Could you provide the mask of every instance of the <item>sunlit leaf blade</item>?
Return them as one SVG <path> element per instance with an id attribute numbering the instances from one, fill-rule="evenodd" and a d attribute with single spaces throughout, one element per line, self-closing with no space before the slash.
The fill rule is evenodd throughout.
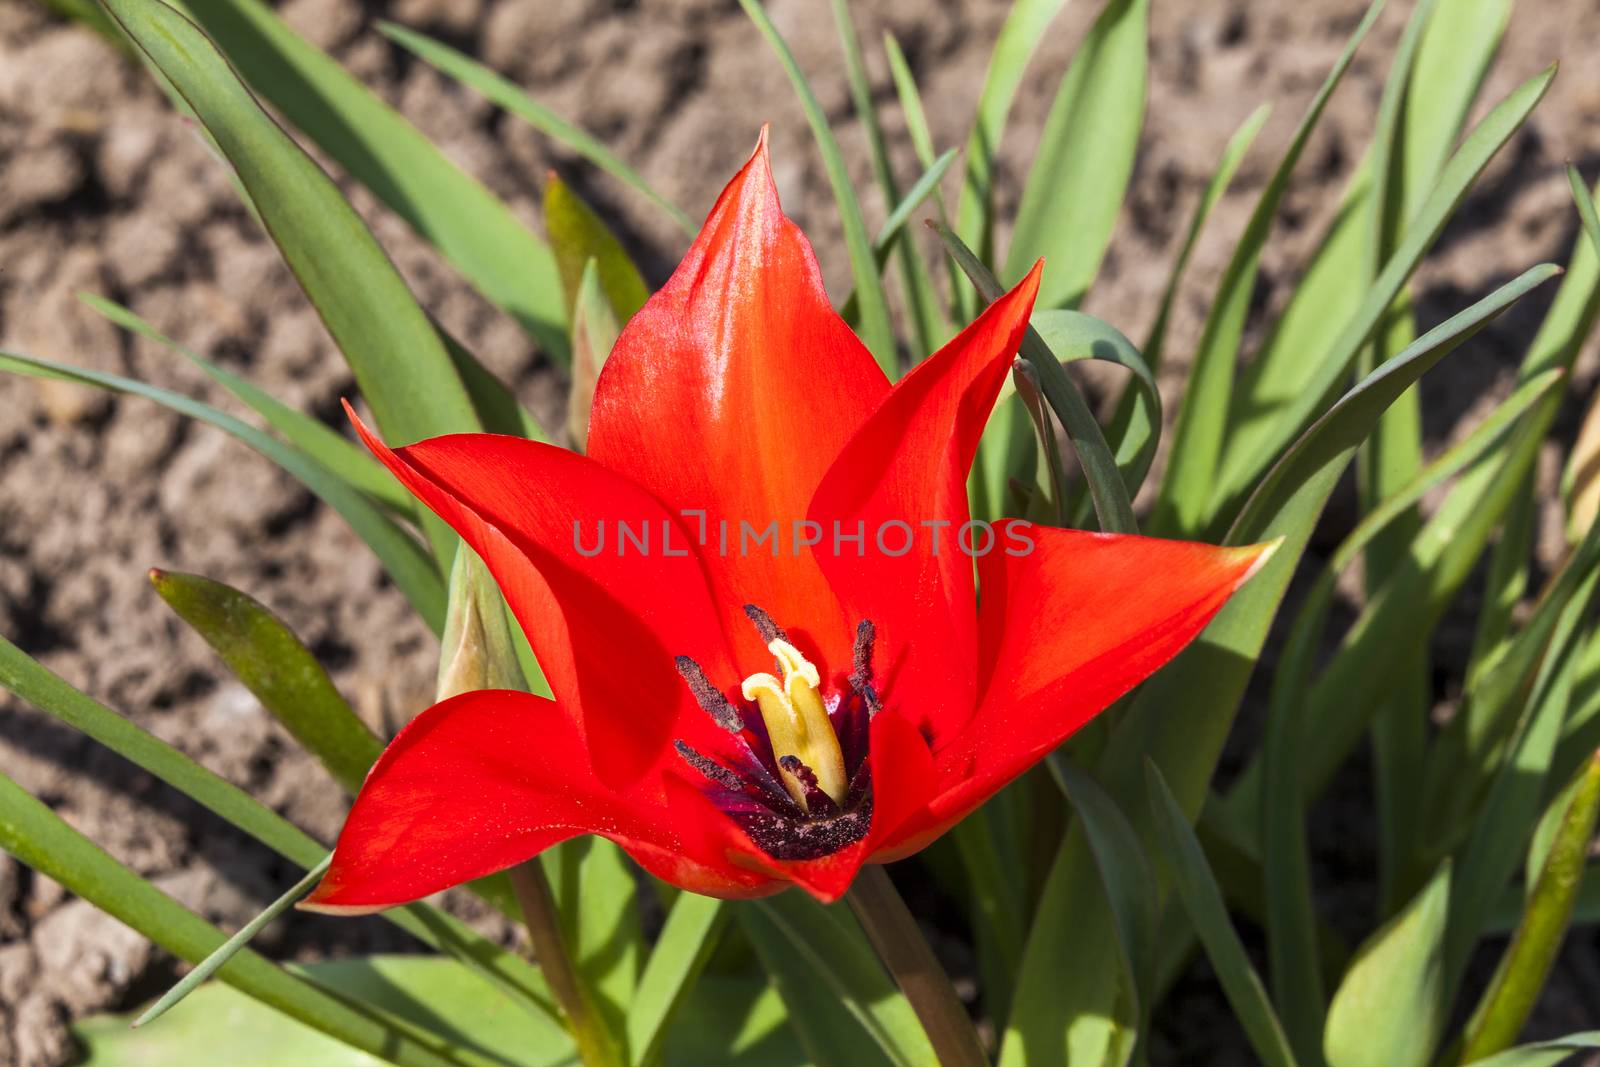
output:
<path id="1" fill-rule="evenodd" d="M 1256 488 L 1229 531 L 1229 543 L 1247 543 L 1270 526 L 1270 516 L 1281 513 L 1287 503 L 1331 461 L 1353 450 L 1364 440 L 1384 410 L 1422 374 L 1527 293 L 1560 273 L 1554 265 L 1541 263 L 1433 329 L 1359 383 L 1285 451 Z"/>
<path id="2" fill-rule="evenodd" d="M 1600 1048 L 1600 1031 L 1590 1031 L 1566 1036 L 1558 1039 L 1521 1046 L 1475 1062 L 1475 1067 L 1551 1067 L 1568 1061 L 1579 1052 Z"/>
<path id="3" fill-rule="evenodd" d="M 1237 593 L 1193 644 L 1141 689 L 1095 767 L 1096 777 L 1143 832 L 1150 828 L 1145 817 L 1143 762 L 1152 757 L 1190 817 L 1199 811 L 1239 703 L 1291 577 L 1325 503 L 1354 453 L 1388 403 L 1509 302 L 1507 298 L 1549 274 L 1541 267 L 1428 334 L 1337 403 L 1280 463 L 1280 469 L 1262 485 L 1258 500 L 1233 531 L 1234 544 L 1283 537 L 1271 561 Z M 1118 964 L 1111 918 L 1105 911 L 1086 841 L 1074 831 L 1058 854 L 1040 898 L 1019 978 L 1017 997 L 1001 1060 L 1004 1067 L 1033 1063 L 1027 1048 L 1061 1048 L 1043 1061 L 1052 1064 L 1086 1056 L 1097 1063 L 1112 1036 L 1110 994 L 1097 976 Z M 1184 730 L 1171 729 L 1171 709 L 1184 708 Z M 1054 962 L 1065 957 L 1076 961 L 1071 972 L 1063 977 Z M 1259 792 L 1239 809 L 1255 814 Z"/>
<path id="4" fill-rule="evenodd" d="M 1368 603 L 1310 692 L 1305 713 L 1313 728 L 1306 747 L 1305 777 L 1309 796 L 1319 790 L 1360 737 L 1367 720 L 1358 712 L 1371 705 L 1367 694 L 1388 685 L 1393 666 L 1428 635 L 1478 561 L 1485 545 L 1509 507 L 1525 489 L 1559 404 L 1559 393 L 1545 398 L 1499 453 L 1488 455 L 1466 471 L 1411 546 L 1414 565 L 1397 572 Z M 1561 286 L 1519 369 L 1518 380 L 1524 383 L 1553 368 L 1569 369 L 1600 314 L 1600 258 L 1587 243 L 1578 243 Z M 1258 801 L 1256 768 L 1248 768 L 1228 800 L 1230 809 L 1254 811 Z M 1426 605 L 1426 612 L 1419 617 L 1418 605 Z"/>
<path id="5" fill-rule="evenodd" d="M 1427 1067 L 1446 1017 L 1443 948 L 1452 881 L 1450 864 L 1445 863 L 1400 914 L 1373 935 L 1362 947 L 1335 994 L 1329 1010 L 1324 1046 L 1328 1067 Z"/>
<path id="6" fill-rule="evenodd" d="M 650 1064 L 674 1018 L 695 987 L 731 914 L 730 906 L 720 900 L 686 892 L 678 894 L 640 976 L 626 1022 L 627 1042 L 633 1064 Z"/>
<path id="7" fill-rule="evenodd" d="M 829 121 L 790 49 L 759 0 L 740 0 L 741 5 L 780 61 L 804 110 L 823 161 L 836 203 L 853 274 L 860 320 L 859 329 L 863 341 L 891 379 L 898 375 L 898 359 L 883 286 L 861 208 L 852 187 L 849 172 Z"/>
<path id="8" fill-rule="evenodd" d="M 557 359 L 564 358 L 563 324 L 550 251 L 505 204 L 457 166 L 406 119 L 362 85 L 337 62 L 296 34 L 268 5 L 249 0 L 186 0 L 183 9 L 218 45 L 245 81 L 286 119 L 439 250 L 475 288 L 512 315 Z M 190 99 L 234 163 L 271 229 L 279 228 L 233 151 L 200 103 Z M 158 57 L 157 61 L 188 98 L 186 84 Z"/>
<path id="9" fill-rule="evenodd" d="M 990 56 L 971 134 L 964 155 L 966 170 L 954 229 L 985 263 L 993 263 L 993 214 L 992 187 L 994 163 L 1010 109 L 1032 55 L 1043 38 L 1046 29 L 1064 5 L 1064 0 L 1017 0 L 1010 5 Z"/>
<path id="10" fill-rule="evenodd" d="M 910 1067 L 936 1062 L 928 1040 L 911 1007 L 893 983 L 866 940 L 853 916 L 842 907 L 825 908 L 801 893 L 785 893 L 758 901 L 754 906 L 760 917 L 783 935 L 782 952 L 803 965 L 800 971 L 807 983 L 837 1002 L 857 1021 L 891 1063 Z"/>
<path id="11" fill-rule="evenodd" d="M 1293 171 L 1328 102 L 1354 58 L 1356 52 L 1383 7 L 1385 0 L 1374 0 L 1321 85 L 1259 199 L 1221 279 L 1197 348 L 1173 431 L 1171 458 L 1151 520 L 1152 528 L 1167 534 L 1192 535 L 1203 529 L 1209 517 L 1219 460 L 1229 431 L 1229 409 L 1237 358 L 1263 249 Z"/>
<path id="12" fill-rule="evenodd" d="M 436 565 L 416 539 L 409 535 L 372 501 L 297 448 L 235 418 L 185 396 L 122 377 L 7 352 L 0 352 L 0 371 L 81 383 L 150 399 L 184 415 L 220 428 L 277 464 L 340 514 L 369 546 L 416 611 L 436 633 L 444 622 L 445 587 Z"/>
<path id="13" fill-rule="evenodd" d="M 1467 1065 L 1508 1048 L 1515 1041 L 1539 997 L 1570 924 L 1600 810 L 1600 753 L 1596 753 L 1583 767 L 1537 879 L 1532 888 L 1524 914 L 1489 989 L 1485 992 L 1471 1024 L 1460 1062 Z"/>
<path id="14" fill-rule="evenodd" d="M 902 198 L 890 163 L 887 147 L 847 0 L 830 0 L 845 62 L 845 72 L 855 112 L 866 134 L 872 166 L 886 205 L 893 206 Z M 915 335 L 914 362 L 934 350 L 944 338 L 947 331 L 927 270 L 911 241 L 896 241 L 899 253 L 897 261 L 912 329 Z"/>
<path id="15" fill-rule="evenodd" d="M 643 305 L 649 295 L 649 289 L 632 260 L 605 222 L 557 175 L 552 173 L 545 183 L 544 219 L 569 309 L 576 300 L 580 283 L 589 263 L 594 262 L 598 285 L 609 302 L 611 310 L 620 323 L 626 323 Z"/>
<path id="16" fill-rule="evenodd" d="M 1138 1037 L 1144 1038 L 1156 990 L 1154 984 L 1155 942 L 1158 912 L 1155 880 L 1135 829 L 1107 793 L 1086 773 L 1076 767 L 1062 752 L 1049 756 L 1049 768 L 1084 827 L 1105 890 L 1107 902 L 1116 920 L 1117 934 Z"/>
<path id="17" fill-rule="evenodd" d="M 1600 213 L 1597 213 L 1594 194 L 1585 187 L 1581 176 L 1576 167 L 1569 164 L 1567 171 L 1569 186 L 1582 223 L 1583 230 L 1589 241 L 1591 248 L 1600 254 Z"/>
<path id="18" fill-rule="evenodd" d="M 1082 466 L 1103 532 L 1137 533 L 1128 491 L 1100 427 L 1079 390 L 1035 329 L 1029 326 L 1018 352 L 1036 371 L 1042 391 L 1067 431 Z M 986 301 L 992 302 L 1004 294 L 1000 284 L 964 243 L 941 222 L 934 225 L 952 257 Z"/>
<path id="19" fill-rule="evenodd" d="M 1245 951 L 1227 913 L 1224 901 L 1185 811 L 1180 806 L 1154 763 L 1147 763 L 1148 795 L 1154 824 L 1179 897 L 1201 941 L 1235 1015 L 1245 1031 L 1259 1060 L 1270 1067 L 1293 1067 L 1297 1062 L 1260 980 Z"/>
<path id="20" fill-rule="evenodd" d="M 547 435 L 537 419 L 518 400 L 509 386 L 480 362 L 476 356 L 435 321 L 434 326 L 445 346 L 447 352 L 460 377 L 484 430 L 488 432 L 526 437 L 532 440 L 547 441 Z M 432 519 L 431 513 L 424 512 L 424 519 Z"/>
<path id="21" fill-rule="evenodd" d="M 1109 0 L 1090 29 L 1063 77 L 1034 153 L 1017 212 L 1014 232 L 1001 276 L 1015 283 L 1042 257 L 1050 266 L 1041 282 L 1038 304 L 1044 308 L 1077 306 L 1095 278 L 1126 193 L 1143 124 L 1147 85 L 1149 0 Z"/>
<path id="22" fill-rule="evenodd" d="M 794 1033 L 805 1053 L 803 1062 L 814 1067 L 913 1067 L 918 1063 L 937 1063 L 930 1051 L 926 1060 L 916 1061 L 903 1058 L 862 1032 L 860 1013 L 851 1009 L 851 1003 L 818 976 L 805 959 L 797 954 L 768 908 L 741 908 L 740 925 L 785 1005 L 788 1026 Z"/>
<path id="23" fill-rule="evenodd" d="M 235 169 L 278 247 L 349 363 L 386 437 L 395 444 L 478 427 L 468 396 L 435 331 L 381 248 L 326 174 L 266 114 L 234 74 L 227 59 L 193 23 L 159 0 L 108 0 L 107 9 L 184 96 Z M 254 36 L 276 16 L 264 5 L 219 2 L 199 5 L 209 28 L 229 43 L 229 56 L 248 67 L 261 60 L 277 71 L 273 50 Z M 373 128 L 350 126 L 330 149 L 338 157 L 379 132 Z M 305 87 L 302 77 L 285 76 L 283 85 Z M 293 37 L 286 28 L 276 27 L 280 40 Z M 450 200 L 434 189 L 434 202 Z M 337 67 L 318 53 L 319 62 Z"/>
<path id="24" fill-rule="evenodd" d="M 1450 904 L 1450 926 L 1445 958 L 1446 974 L 1452 994 L 1459 986 L 1472 951 L 1488 925 L 1499 896 L 1517 868 L 1538 819 L 1543 794 L 1570 701 L 1576 662 L 1575 643 L 1600 581 L 1600 529 L 1596 527 L 1575 552 L 1551 596 L 1551 606 L 1560 616 L 1544 645 L 1544 653 L 1517 728 L 1465 844 L 1460 850 Z"/>
<path id="25" fill-rule="evenodd" d="M 327 853 L 325 847 L 241 790 L 135 724 L 67 684 L 0 635 L 0 686 L 120 755 L 302 868 L 311 868 Z M 550 1012 L 540 976 L 520 958 L 481 937 L 458 920 L 427 905 L 415 904 L 383 913 L 384 917 L 429 945 L 451 954 L 517 997 L 526 1006 L 544 1015 Z"/>
<path id="26" fill-rule="evenodd" d="M 317 757 L 347 792 L 356 792 L 383 745 L 351 709 L 313 655 L 280 620 L 254 599 L 221 583 L 191 574 L 153 570 L 150 579 L 161 598 L 208 642 L 235 675 L 304 748 Z"/>
<path id="27" fill-rule="evenodd" d="M 581 450 L 586 447 L 589 421 L 596 385 L 605 361 L 620 334 L 619 322 L 613 303 L 604 293 L 596 260 L 590 258 L 577 284 L 573 308 L 572 365 L 572 385 L 569 393 L 567 427 L 572 448 Z"/>
<path id="28" fill-rule="evenodd" d="M 562 920 L 565 946 L 612 1033 L 619 1034 L 628 1016 L 645 957 L 646 944 L 637 902 L 638 883 L 629 860 L 617 845 L 605 839 L 587 834 L 544 852 L 541 858 Z"/>
<path id="29" fill-rule="evenodd" d="M 1284 379 L 1265 389 L 1265 367 L 1259 360 L 1241 381 L 1242 411 L 1249 413 L 1234 421 L 1220 460 L 1212 511 L 1248 490 L 1276 454 L 1321 410 L 1399 291 L 1482 169 L 1524 122 L 1548 88 L 1556 70 L 1552 67 L 1529 79 L 1510 93 L 1474 128 L 1445 167 L 1376 280 L 1323 359 L 1300 369 L 1292 382 Z"/>
<path id="30" fill-rule="evenodd" d="M 872 246 L 875 260 L 881 270 L 887 264 L 891 253 L 897 247 L 913 247 L 911 235 L 903 231 L 915 212 L 930 195 L 937 197 L 939 184 L 955 160 L 956 153 L 953 148 L 930 160 L 928 167 L 894 207 L 875 237 Z M 840 315 L 848 321 L 853 321 L 860 316 L 855 292 L 853 288 L 841 305 Z M 931 335 L 942 341 L 949 331 L 935 299 L 934 312 L 937 327 Z"/>
<path id="31" fill-rule="evenodd" d="M 102 851 L 5 775 L 0 773 L 0 848 L 183 959 L 199 963 L 227 939 L 221 932 Z M 338 1040 L 402 1067 L 459 1067 L 470 1062 L 456 1057 L 442 1042 L 433 1045 L 291 975 L 245 947 L 220 970 L 218 977 L 259 1001 Z"/>
<path id="32" fill-rule="evenodd" d="M 426 1015 L 430 1024 L 464 1046 L 471 1046 L 497 1067 L 573 1067 L 573 1047 L 554 1020 L 523 1015 L 505 995 L 448 960 L 422 955 L 386 955 L 287 965 L 286 970 L 325 990 L 360 1000 L 367 1008 L 393 1016 Z M 308 1067 L 372 1067 L 382 1061 L 292 1021 L 234 988 L 213 982 L 196 991 L 153 1028 L 130 1031 L 127 1017 L 97 1016 L 74 1024 L 71 1030 L 85 1048 L 81 1067 L 185 1067 L 202 1061 L 236 1067 L 280 1067 L 292 1063 Z"/>
<path id="33" fill-rule="evenodd" d="M 1129 493 L 1136 493 L 1154 459 L 1162 417 L 1162 403 L 1155 377 L 1145 358 L 1119 330 L 1100 319 L 1075 310 L 1059 309 L 1035 312 L 1030 324 L 1062 364 L 1088 359 L 1116 364 L 1132 374 L 1128 391 L 1142 426 L 1149 428 L 1145 434 L 1130 432 L 1123 434 L 1116 447 L 1116 462 Z"/>
<path id="34" fill-rule="evenodd" d="M 423 60 L 578 154 L 656 204 L 690 237 L 697 231 L 693 220 L 680 208 L 652 187 L 640 174 L 591 135 L 534 100 L 514 83 L 455 49 L 393 22 L 380 21 L 377 26 L 382 33 Z"/>
<path id="35" fill-rule="evenodd" d="M 163 1015 L 210 978 L 235 955 L 247 946 L 263 929 L 300 899 L 309 893 L 327 870 L 332 858 L 331 853 L 309 871 L 294 885 L 208 955 L 177 983 L 137 1017 L 132 1024 L 135 1028 L 149 1024 Z"/>
<path id="36" fill-rule="evenodd" d="M 209 361 L 165 335 L 124 306 L 90 293 L 81 293 L 80 298 L 93 309 L 117 325 L 148 338 L 184 356 L 259 415 L 282 436 L 347 483 L 397 511 L 408 514 L 415 509 L 414 499 L 370 454 L 317 419 L 277 400 L 254 384 Z"/>

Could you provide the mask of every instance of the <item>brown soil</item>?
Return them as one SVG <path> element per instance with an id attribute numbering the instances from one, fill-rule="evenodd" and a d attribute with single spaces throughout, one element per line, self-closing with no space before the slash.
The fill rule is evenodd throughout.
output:
<path id="1" fill-rule="evenodd" d="M 0 375 L 0 631 L 84 690 L 206 763 L 316 835 L 332 839 L 342 818 L 342 796 L 151 592 L 144 571 L 153 565 L 205 574 L 256 594 L 312 645 L 364 717 L 387 728 L 424 705 L 436 648 L 347 527 L 282 473 L 232 440 L 140 401 Z M 74 300 L 85 289 L 125 302 L 172 336 L 333 423 L 352 382 L 313 313 L 204 146 L 142 73 L 90 33 L 16 2 L 0 5 L 0 341 L 10 348 L 137 377 L 237 410 L 203 375 L 161 348 L 120 334 Z M 777 177 L 788 208 L 810 231 L 835 292 L 848 271 L 826 181 L 783 73 L 735 4 L 713 0 L 589 3 L 582 0 L 287 0 L 282 11 L 532 221 L 544 173 L 556 168 L 617 222 L 650 276 L 659 282 L 683 247 L 681 238 L 648 204 L 386 44 L 371 24 L 390 17 L 471 50 L 598 135 L 692 213 L 703 211 L 770 119 Z M 1155 5 L 1150 108 L 1132 194 L 1089 308 L 1139 337 L 1150 319 L 1176 242 L 1225 139 L 1259 101 L 1274 102 L 1273 116 L 1200 247 L 1173 326 L 1177 365 L 1262 181 L 1363 5 L 1353 0 L 1207 0 Z M 1487 92 L 1491 100 L 1556 57 L 1569 63 L 1527 130 L 1500 156 L 1419 277 L 1422 317 L 1433 323 L 1534 261 L 1565 258 L 1575 233 L 1561 162 L 1600 170 L 1600 72 L 1587 52 L 1600 35 L 1600 11 L 1588 0 L 1550 0 L 1518 11 Z M 112 853 L 217 923 L 237 925 L 289 882 L 289 868 L 154 780 L 18 701 L 0 696 L 0 767 Z M 67 1020 L 139 1000 L 173 975 L 171 961 L 55 884 L 0 855 L 0 1064 L 46 1067 L 70 1058 Z M 1336 98 L 1301 166 L 1264 264 L 1260 305 L 1281 304 L 1362 149 L 1405 10 L 1389 11 Z M 1008 5 L 1001 0 L 878 0 L 854 5 L 864 42 L 892 29 L 912 56 L 941 146 L 962 144 L 990 45 Z M 565 386 L 517 329 L 472 294 L 404 227 L 357 189 L 351 194 L 424 303 L 503 375 L 553 428 Z M 1503 391 L 1549 297 L 1517 308 L 1427 383 L 1429 438 L 1438 445 Z M 859 128 L 851 116 L 830 21 L 812 0 L 775 0 L 769 5 L 840 132 L 858 189 L 873 188 Z M 1071 4 L 1048 33 L 1014 111 L 999 185 L 1010 206 L 1062 68 L 1098 4 Z M 1170 1004 L 1159 1050 L 1169 1062 L 1241 1062 L 1240 1042 L 1200 964 Z M 1543 1030 L 1577 1030 L 1599 1019 L 1596 939 L 1581 931 L 1564 957 L 1539 1024 Z M 383 923 L 296 918 L 267 934 L 265 947 L 285 956 L 401 945 Z M 890 120 L 901 175 L 915 173 L 904 131 Z M 1329 816 L 1336 833 L 1363 818 L 1362 802 Z M 868 59 L 879 96 L 893 98 L 875 47 Z M 1577 388 L 1586 397 L 1594 373 L 1587 358 Z M 883 205 L 867 191 L 868 218 L 882 218 Z"/>

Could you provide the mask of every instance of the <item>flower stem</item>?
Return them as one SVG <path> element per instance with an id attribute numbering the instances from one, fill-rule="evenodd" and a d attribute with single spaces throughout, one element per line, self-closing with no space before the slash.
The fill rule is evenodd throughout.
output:
<path id="1" fill-rule="evenodd" d="M 861 923 L 871 943 L 909 1001 L 925 1031 L 942 1067 L 987 1067 L 988 1061 L 970 1018 L 896 888 L 881 865 L 869 864 L 861 869 L 845 898 Z"/>
<path id="2" fill-rule="evenodd" d="M 540 860 L 535 858 L 510 869 L 508 873 L 529 933 L 536 959 L 555 999 L 565 1015 L 582 1063 L 587 1067 L 625 1067 L 626 1059 L 614 1036 L 596 1011 L 565 946 L 560 918 L 549 883 Z"/>

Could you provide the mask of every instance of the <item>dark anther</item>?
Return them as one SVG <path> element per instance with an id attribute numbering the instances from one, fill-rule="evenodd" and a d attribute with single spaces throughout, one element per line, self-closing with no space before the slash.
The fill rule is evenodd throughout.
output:
<path id="1" fill-rule="evenodd" d="M 745 784 L 742 778 L 734 772 L 709 758 L 679 740 L 675 742 L 675 747 L 682 759 L 710 781 L 729 790 L 738 792 L 744 790 Z"/>
<path id="2" fill-rule="evenodd" d="M 716 689 L 706 677 L 701 667 L 690 657 L 678 656 L 675 661 L 676 669 L 686 682 L 700 707 L 723 729 L 736 733 L 747 727 L 739 712 L 720 690 Z"/>
<path id="3" fill-rule="evenodd" d="M 863 619 L 858 626 L 853 649 L 853 667 L 849 684 L 861 697 L 868 710 L 870 716 L 874 716 L 880 711 L 882 706 L 871 680 L 872 674 L 871 664 L 875 638 L 875 625 L 869 620 Z"/>
<path id="4" fill-rule="evenodd" d="M 787 753 L 778 760 L 781 768 L 800 782 L 805 794 L 807 813 L 811 818 L 830 818 L 836 816 L 839 811 L 838 806 L 828 794 L 821 789 L 815 772 L 795 755 Z"/>
<path id="5" fill-rule="evenodd" d="M 746 604 L 743 609 L 745 613 L 755 626 L 760 634 L 763 641 L 769 644 L 775 640 L 787 640 L 787 635 L 772 619 L 764 610 L 752 604 Z"/>

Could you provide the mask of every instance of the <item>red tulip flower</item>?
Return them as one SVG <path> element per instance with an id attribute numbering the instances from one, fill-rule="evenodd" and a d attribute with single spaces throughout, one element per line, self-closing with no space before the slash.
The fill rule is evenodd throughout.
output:
<path id="1" fill-rule="evenodd" d="M 731 898 L 764 896 L 797 884 L 825 903 L 841 897 L 863 863 L 893 861 L 927 845 L 1177 653 L 1263 560 L 1263 551 L 1002 523 L 970 523 L 965 482 L 985 423 L 1010 369 L 1036 295 L 1040 267 L 894 386 L 829 303 L 810 244 L 779 207 L 764 139 L 721 196 L 679 268 L 624 330 L 596 385 L 586 455 L 519 438 L 463 433 L 391 450 L 360 426 L 365 441 L 397 477 L 483 557 L 535 649 L 555 699 L 511 691 L 471 691 L 428 708 L 397 736 L 370 772 L 341 834 L 329 872 L 308 903 L 326 911 L 369 911 L 395 905 L 516 865 L 579 833 L 609 837 L 655 876 L 698 893 Z"/>

